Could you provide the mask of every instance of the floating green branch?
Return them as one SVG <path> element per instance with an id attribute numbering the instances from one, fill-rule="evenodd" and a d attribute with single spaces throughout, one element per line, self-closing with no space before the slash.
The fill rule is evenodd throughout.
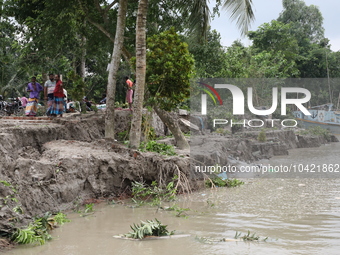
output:
<path id="1" fill-rule="evenodd" d="M 243 181 L 236 179 L 227 179 L 226 182 L 227 185 L 225 186 L 230 187 L 235 187 L 243 185 L 244 183 Z"/>
<path id="2" fill-rule="evenodd" d="M 245 233 L 242 237 L 241 235 L 243 234 L 236 232 L 235 237 L 235 239 L 242 239 L 244 241 L 260 241 L 260 237 L 256 235 L 256 233 L 251 234 L 249 230 L 248 231 L 246 235 Z M 262 240 L 263 241 L 265 241 L 269 238 L 267 237 Z"/>
<path id="3" fill-rule="evenodd" d="M 214 244 L 220 242 L 227 242 L 250 241 L 265 241 L 269 238 L 267 237 L 261 240 L 259 236 L 256 235 L 256 233 L 251 234 L 249 230 L 246 235 L 245 233 L 242 237 L 242 233 L 236 232 L 234 238 L 230 239 L 228 238 L 216 239 L 204 237 L 200 237 L 196 236 L 196 240 L 202 243 L 209 244 Z"/>
<path id="4" fill-rule="evenodd" d="M 196 236 L 195 239 L 196 240 L 201 243 L 208 244 L 213 244 L 215 243 L 220 241 L 204 237 L 200 237 Z"/>
<path id="5" fill-rule="evenodd" d="M 67 219 L 66 215 L 60 212 L 53 217 L 56 223 L 61 226 L 62 225 L 67 222 L 71 222 L 69 221 L 71 220 Z"/>
<path id="6" fill-rule="evenodd" d="M 89 213 L 94 211 L 94 207 L 93 209 L 94 204 L 92 203 L 88 203 L 90 204 L 85 204 L 85 208 L 84 213 Z"/>
<path id="7" fill-rule="evenodd" d="M 220 187 L 236 187 L 244 184 L 244 182 L 240 180 L 236 179 L 229 179 L 223 180 L 223 179 L 219 177 L 215 177 L 215 178 L 210 179 L 205 182 L 206 186 L 209 187 L 215 187 L 213 186 Z"/>
<path id="8" fill-rule="evenodd" d="M 182 208 L 175 204 L 170 207 L 160 207 L 160 209 L 162 209 L 166 211 L 173 211 L 177 214 L 174 215 L 177 217 L 182 217 L 187 218 L 188 216 L 187 211 L 191 211 L 190 210 L 189 208 Z"/>
<path id="9" fill-rule="evenodd" d="M 156 219 L 154 221 L 152 220 L 147 220 L 146 222 L 142 221 L 140 225 L 132 224 L 134 225 L 129 227 L 133 230 L 123 236 L 129 238 L 138 239 L 142 239 L 148 236 L 166 236 L 173 235 L 174 231 L 169 232 L 167 229 L 167 225 L 160 224 L 162 223 Z"/>

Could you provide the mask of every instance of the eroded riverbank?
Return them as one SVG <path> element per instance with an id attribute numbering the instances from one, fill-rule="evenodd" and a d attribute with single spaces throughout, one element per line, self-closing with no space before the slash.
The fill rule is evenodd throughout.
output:
<path id="1" fill-rule="evenodd" d="M 205 176 L 191 170 L 189 152 L 179 152 L 180 156 L 166 157 L 152 153 L 142 153 L 138 151 L 128 149 L 120 143 L 103 139 L 104 129 L 104 119 L 102 115 L 86 115 L 79 117 L 52 121 L 47 119 L 37 120 L 1 120 L 1 134 L 0 153 L 1 166 L 0 179 L 10 183 L 10 187 L 2 186 L 0 190 L 3 198 L 10 197 L 1 210 L 0 221 L 0 230 L 3 234 L 10 233 L 16 228 L 27 225 L 34 216 L 43 215 L 46 211 L 53 212 L 71 209 L 86 199 L 115 197 L 129 190 L 132 181 L 143 181 L 149 183 L 155 180 L 159 183 L 170 181 L 174 175 L 185 177 L 182 181 L 189 180 L 192 190 L 197 189 L 201 184 Z M 219 157 L 227 163 L 233 163 L 233 157 L 237 157 L 241 160 L 257 160 L 259 153 L 254 153 L 253 148 L 268 148 L 260 151 L 260 155 L 271 157 L 275 151 L 270 148 L 275 148 L 287 150 L 290 146 L 284 146 L 284 142 L 297 146 L 297 138 L 292 131 L 275 131 L 274 142 L 270 140 L 266 143 L 262 143 L 257 147 L 256 134 L 250 137 L 249 133 L 244 137 L 204 138 L 218 145 L 221 150 Z M 117 123 L 123 123 L 127 113 L 117 116 Z M 20 214 L 13 210 L 18 205 L 24 213 Z M 215 154 L 205 153 L 209 160 L 217 159 L 210 156 Z M 324 141 L 318 140 L 314 146 L 320 146 Z M 118 129 L 123 130 L 125 125 L 119 124 Z M 216 146 L 212 145 L 213 152 L 218 151 Z M 15 194 L 11 191 L 11 186 L 16 189 Z M 203 163 L 210 163 L 203 158 Z M 246 146 L 251 143 L 255 146 Z M 15 197 L 16 201 L 10 198 Z"/>
<path id="2" fill-rule="evenodd" d="M 0 218 L 0 230 L 3 234 L 10 233 L 15 228 L 26 225 L 34 216 L 41 215 L 48 211 L 55 212 L 70 209 L 81 203 L 86 199 L 93 198 L 115 197 L 127 191 L 133 181 L 142 181 L 150 183 L 154 180 L 165 183 L 169 181 L 176 175 L 192 179 L 192 188 L 195 188 L 195 176 L 189 172 L 189 160 L 188 153 L 181 156 L 171 157 L 166 157 L 152 153 L 142 153 L 138 151 L 129 149 L 117 142 L 103 139 L 104 120 L 103 116 L 86 117 L 52 121 L 48 120 L 34 121 L 11 121 L 6 120 L 1 131 L 1 139 L 0 152 L 1 168 L 0 179 L 5 181 L 12 186 L 1 185 L 2 198 L 9 197 L 5 202 L 4 198 Z M 22 214 L 15 212 L 14 207 L 20 207 Z"/>

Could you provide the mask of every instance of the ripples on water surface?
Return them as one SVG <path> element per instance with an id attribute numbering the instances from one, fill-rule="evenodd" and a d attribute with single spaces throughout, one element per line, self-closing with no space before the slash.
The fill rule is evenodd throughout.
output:
<path id="1" fill-rule="evenodd" d="M 10 255 L 75 255 L 138 254 L 142 255 L 159 254 L 169 255 L 180 254 L 291 254 L 340 254 L 340 179 L 319 179 L 315 178 L 289 179 L 274 179 L 245 179 L 246 184 L 236 188 L 220 188 L 213 190 L 206 190 L 187 196 L 180 197 L 179 206 L 191 208 L 188 218 L 176 218 L 172 212 L 157 212 L 152 208 L 143 207 L 134 209 L 125 207 L 121 205 L 96 205 L 95 215 L 83 218 L 73 212 L 68 215 L 73 221 L 52 232 L 55 239 L 45 245 L 31 248 L 22 246 L 9 252 Z M 174 239 L 140 241 L 118 240 L 111 236 L 129 232 L 129 225 L 145 219 L 158 219 L 168 226 L 169 230 L 175 230 L 179 233 L 191 234 L 190 237 Z M 288 157 L 275 157 L 269 161 L 273 163 L 293 162 L 302 158 L 302 162 L 310 163 L 311 159 L 317 162 L 326 162 L 333 161 L 338 164 L 340 144 L 334 144 L 316 148 L 291 151 Z M 205 244 L 197 241 L 194 236 L 207 237 L 212 239 L 233 238 L 237 230 L 245 234 L 248 230 L 263 238 L 268 237 L 267 242 L 219 242 L 215 244 Z"/>

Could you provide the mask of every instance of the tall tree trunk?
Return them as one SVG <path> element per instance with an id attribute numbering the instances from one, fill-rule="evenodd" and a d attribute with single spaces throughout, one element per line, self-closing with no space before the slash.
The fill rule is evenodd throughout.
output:
<path id="1" fill-rule="evenodd" d="M 77 59 L 76 55 L 73 55 L 72 60 L 72 68 L 74 73 L 77 74 Z"/>
<path id="2" fill-rule="evenodd" d="M 86 56 L 87 52 L 86 47 L 87 38 L 83 35 L 78 34 L 80 35 L 78 35 L 80 41 L 80 45 L 79 46 L 81 50 L 81 52 L 80 59 L 77 59 L 77 63 L 73 63 L 75 64 L 75 72 L 81 77 L 83 81 L 85 80 L 86 64 Z M 83 23 L 84 28 L 86 25 L 86 20 L 84 20 Z"/>
<path id="3" fill-rule="evenodd" d="M 184 136 L 180 128 L 178 123 L 169 113 L 169 112 L 163 110 L 157 107 L 154 107 L 154 109 L 157 114 L 166 126 L 167 126 L 174 136 L 176 141 L 176 145 L 178 148 L 182 150 L 186 149 L 190 149 L 189 143 L 188 142 Z"/>
<path id="4" fill-rule="evenodd" d="M 142 113 L 143 107 L 144 95 L 145 87 L 146 65 L 146 22 L 148 6 L 148 0 L 140 0 L 139 3 L 137 16 L 136 29 L 136 82 L 135 99 L 133 105 L 133 114 L 129 138 L 131 148 L 138 148 L 140 144 L 141 134 Z"/>
<path id="5" fill-rule="evenodd" d="M 105 138 L 110 138 L 114 139 L 114 117 L 115 97 L 117 74 L 121 58 L 122 50 L 124 39 L 124 35 L 126 19 L 127 5 L 127 0 L 119 0 L 119 8 L 117 18 L 117 23 L 115 39 L 113 51 L 109 70 L 107 90 L 106 112 L 105 121 Z"/>
<path id="6" fill-rule="evenodd" d="M 84 82 L 85 77 L 85 73 L 86 69 L 85 70 L 86 64 L 86 53 L 87 55 L 86 46 L 86 37 L 84 36 L 82 36 L 81 41 L 81 48 L 82 46 L 81 53 L 80 66 L 79 70 L 79 74 L 82 78 Z"/>

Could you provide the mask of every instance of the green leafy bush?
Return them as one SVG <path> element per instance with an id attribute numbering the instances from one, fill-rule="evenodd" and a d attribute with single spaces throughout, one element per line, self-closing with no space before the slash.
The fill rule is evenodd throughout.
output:
<path id="1" fill-rule="evenodd" d="M 164 201 L 168 202 L 171 201 L 175 200 L 177 191 L 177 189 L 174 184 L 174 181 L 169 182 L 166 187 L 160 187 L 156 181 L 152 181 L 151 187 L 143 183 L 137 182 L 133 182 L 132 185 L 132 189 L 133 201 L 138 204 L 142 204 L 145 202 L 150 202 L 151 205 L 155 205 L 160 206 L 161 202 Z"/>
<path id="2" fill-rule="evenodd" d="M 305 130 L 301 130 L 297 133 L 300 135 L 318 136 L 324 137 L 327 140 L 329 140 L 331 136 L 331 135 L 330 131 L 321 127 L 317 126 Z"/>
<path id="3" fill-rule="evenodd" d="M 41 217 L 43 218 L 38 218 L 33 222 L 28 225 L 25 229 L 17 229 L 15 233 L 13 234 L 12 238 L 16 243 L 21 244 L 39 243 L 41 245 L 46 244 L 44 243 L 52 238 L 48 231 L 52 228 L 53 224 L 54 223 L 50 223 L 50 219 L 46 217 Z"/>
<path id="4" fill-rule="evenodd" d="M 173 156 L 177 155 L 176 154 L 172 145 L 163 144 L 161 143 L 156 143 L 158 142 L 151 140 L 153 141 L 149 141 L 146 143 L 141 143 L 140 148 L 138 148 L 142 151 L 149 151 L 158 153 L 164 155 Z"/>
<path id="5" fill-rule="evenodd" d="M 23 229 L 19 229 L 14 233 L 13 238 L 14 242 L 18 243 L 19 244 L 23 244 L 38 243 L 41 245 L 43 245 L 44 244 L 46 240 L 42 239 L 44 238 L 40 236 L 36 233 L 35 228 L 35 226 L 31 225 L 30 224 L 27 228 Z"/>
<path id="6" fill-rule="evenodd" d="M 257 138 L 258 141 L 261 142 L 266 142 L 267 138 L 266 136 L 266 132 L 263 130 L 261 130 Z"/>
<path id="7" fill-rule="evenodd" d="M 49 232 L 54 228 L 56 224 L 60 225 L 70 221 L 66 217 L 66 215 L 62 213 L 59 213 L 53 217 L 51 213 L 47 212 L 43 217 L 37 218 L 32 222 L 24 229 L 18 229 L 13 233 L 12 238 L 13 241 L 19 244 L 26 244 L 37 243 L 41 245 L 46 244 L 44 243 L 52 238 Z"/>

